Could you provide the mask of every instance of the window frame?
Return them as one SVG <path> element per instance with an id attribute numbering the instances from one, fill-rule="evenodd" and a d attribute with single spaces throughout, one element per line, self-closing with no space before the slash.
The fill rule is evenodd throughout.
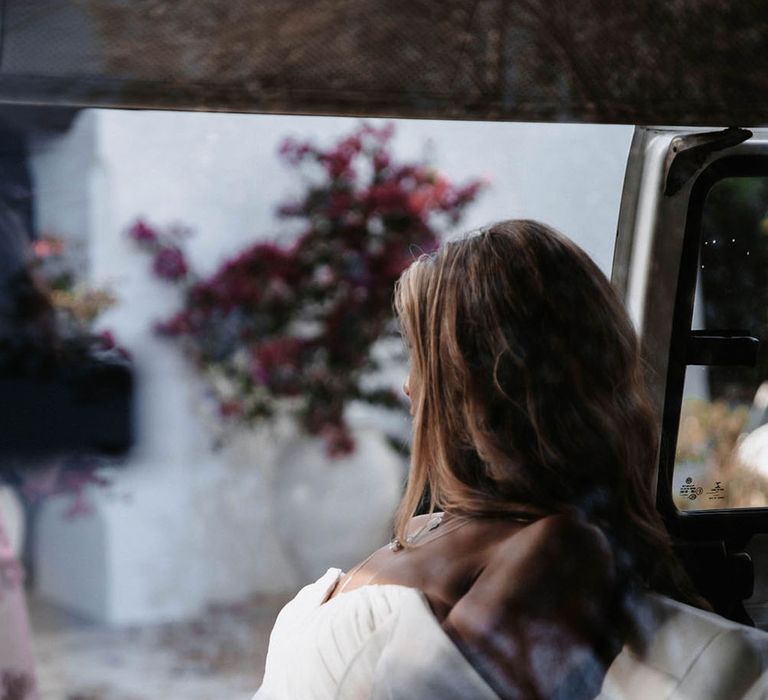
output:
<path id="1" fill-rule="evenodd" d="M 723 537 L 740 540 L 759 532 L 768 532 L 768 508 L 713 509 L 697 511 L 681 511 L 675 506 L 672 495 L 675 461 L 686 369 L 693 364 L 688 362 L 688 342 L 692 332 L 693 312 L 702 232 L 701 227 L 705 202 L 710 190 L 721 180 L 737 177 L 768 177 L 768 154 L 746 153 L 718 158 L 699 173 L 692 185 L 686 211 L 685 224 L 673 310 L 673 315 L 661 426 L 657 489 L 657 505 L 671 534 L 688 539 L 718 539 Z M 762 338 L 760 342 L 768 342 L 768 338 Z"/>

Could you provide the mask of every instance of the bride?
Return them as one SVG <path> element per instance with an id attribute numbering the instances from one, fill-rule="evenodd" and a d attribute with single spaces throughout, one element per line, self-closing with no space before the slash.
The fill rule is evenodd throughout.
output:
<path id="1" fill-rule="evenodd" d="M 412 364 L 403 389 L 412 402 L 413 432 L 410 476 L 394 524 L 395 538 L 346 574 L 334 568 L 302 590 L 280 613 L 271 636 L 263 683 L 254 700 L 306 700 L 330 698 L 496 699 L 501 698 L 593 698 L 599 696 L 608 666 L 641 626 L 643 594 L 650 590 L 704 608 L 673 555 L 670 543 L 653 503 L 652 486 L 657 445 L 655 424 L 644 387 L 635 332 L 610 283 L 582 250 L 558 232 L 531 220 L 505 221 L 444 245 L 437 253 L 422 256 L 403 273 L 395 292 L 395 305 Z M 430 512 L 414 516 L 426 494 Z"/>

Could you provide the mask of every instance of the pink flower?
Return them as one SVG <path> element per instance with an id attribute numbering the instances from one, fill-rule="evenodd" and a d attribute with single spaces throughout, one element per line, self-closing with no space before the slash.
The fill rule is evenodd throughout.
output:
<path id="1" fill-rule="evenodd" d="M 386 151 L 380 150 L 374 154 L 373 163 L 375 171 L 381 171 L 387 168 L 391 161 L 390 155 Z"/>
<path id="2" fill-rule="evenodd" d="M 289 137 L 283 141 L 279 148 L 279 153 L 289 164 L 294 166 L 298 165 L 310 154 L 316 152 L 316 149 L 310 144 L 306 142 L 299 142 L 294 139 Z"/>
<path id="3" fill-rule="evenodd" d="M 353 197 L 347 192 L 338 192 L 331 195 L 327 211 L 328 216 L 331 218 L 340 218 L 349 212 L 354 207 L 356 203 Z"/>
<path id="4" fill-rule="evenodd" d="M 168 320 L 155 324 L 155 331 L 162 335 L 175 336 L 191 333 L 191 325 L 189 315 L 183 311 L 178 313 Z"/>
<path id="5" fill-rule="evenodd" d="M 157 233 L 147 224 L 142 219 L 138 219 L 128 231 L 128 235 L 135 241 L 141 244 L 155 244 L 158 240 Z"/>
<path id="6" fill-rule="evenodd" d="M 113 334 L 111 330 L 106 330 L 101 332 L 98 338 L 104 350 L 109 350 L 115 348 L 115 339 Z"/>
<path id="7" fill-rule="evenodd" d="M 367 123 L 364 123 L 358 132 L 363 136 L 367 136 L 380 143 L 385 143 L 393 137 L 395 130 L 394 122 L 386 122 L 382 127 L 377 127 Z"/>
<path id="8" fill-rule="evenodd" d="M 289 282 L 294 279 L 297 273 L 296 261 L 292 250 L 286 250 L 273 243 L 257 243 L 246 250 L 233 260 L 226 264 L 225 268 L 216 277 L 222 279 L 235 274 L 244 274 L 252 277 L 259 274 L 266 274 L 281 277 Z"/>
<path id="9" fill-rule="evenodd" d="M 343 139 L 337 146 L 337 150 L 346 154 L 351 157 L 361 152 L 363 145 L 362 139 L 359 133 Z"/>
<path id="10" fill-rule="evenodd" d="M 188 271 L 187 264 L 184 255 L 180 249 L 174 246 L 166 246 L 160 248 L 156 253 L 153 267 L 154 271 L 160 278 L 171 281 L 176 281 L 186 276 Z"/>
<path id="11" fill-rule="evenodd" d="M 331 458 L 339 458 L 351 454 L 355 448 L 355 442 L 348 429 L 345 425 L 340 425 L 332 424 L 326 426 L 322 431 L 322 435 L 325 441 L 326 455 Z"/>
<path id="12" fill-rule="evenodd" d="M 299 371 L 300 355 L 304 345 L 300 339 L 292 337 L 278 337 L 263 342 L 255 346 L 252 353 L 250 370 L 251 376 L 256 383 L 269 386 L 273 392 L 290 396 L 297 395 L 301 390 Z"/>
<path id="13" fill-rule="evenodd" d="M 399 213 L 407 212 L 408 204 L 408 196 L 399 183 L 395 181 L 388 181 L 371 186 L 365 196 L 366 208 L 371 212 L 384 214 Z"/>
<path id="14" fill-rule="evenodd" d="M 333 179 L 338 179 L 344 177 L 350 179 L 354 176 L 354 172 L 351 166 L 352 153 L 341 149 L 337 149 L 324 154 L 321 159 L 325 166 L 329 176 Z"/>
<path id="15" fill-rule="evenodd" d="M 298 338 L 290 337 L 275 338 L 261 343 L 255 348 L 255 355 L 261 366 L 268 370 L 281 366 L 295 366 L 297 363 L 302 344 Z"/>
<path id="16" fill-rule="evenodd" d="M 51 238 L 44 238 L 34 242 L 32 246 L 34 255 L 39 258 L 44 258 L 52 256 L 59 255 L 63 252 L 63 242 L 57 239 Z"/>
<path id="17" fill-rule="evenodd" d="M 436 176 L 433 183 L 421 187 L 413 192 L 409 197 L 409 207 L 413 213 L 420 217 L 424 217 L 432 210 L 441 206 L 445 198 L 451 190 L 450 185 L 446 179 L 441 176 Z"/>

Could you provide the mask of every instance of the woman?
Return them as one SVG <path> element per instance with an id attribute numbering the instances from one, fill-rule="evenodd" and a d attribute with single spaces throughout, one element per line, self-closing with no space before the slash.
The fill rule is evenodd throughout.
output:
<path id="1" fill-rule="evenodd" d="M 271 638 L 264 683 L 255 698 L 395 697 L 480 698 L 596 697 L 606 669 L 635 628 L 637 594 L 647 587 L 688 603 L 697 600 L 674 556 L 651 496 L 657 442 L 655 425 L 645 392 L 635 332 L 610 283 L 582 250 L 558 232 L 532 220 L 506 221 L 446 244 L 435 254 L 422 256 L 403 273 L 395 293 L 395 304 L 412 366 L 403 389 L 412 402 L 413 434 L 410 477 L 395 521 L 395 539 L 345 575 L 335 568 L 303 591 L 281 612 Z M 430 513 L 413 517 L 427 493 Z"/>

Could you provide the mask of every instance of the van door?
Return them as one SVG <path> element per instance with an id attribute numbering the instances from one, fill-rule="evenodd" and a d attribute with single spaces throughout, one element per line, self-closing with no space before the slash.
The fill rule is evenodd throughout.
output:
<path id="1" fill-rule="evenodd" d="M 662 425 L 657 477 L 657 503 L 697 586 L 720 613 L 740 621 L 750 620 L 741 601 L 752 596 L 747 606 L 757 624 L 768 623 L 767 597 L 753 596 L 753 564 L 758 568 L 757 589 L 768 583 L 768 547 L 763 555 L 759 534 L 768 533 L 768 131 L 740 129 L 708 130 L 636 128 L 629 158 L 612 276 L 640 333 L 653 397 Z"/>

